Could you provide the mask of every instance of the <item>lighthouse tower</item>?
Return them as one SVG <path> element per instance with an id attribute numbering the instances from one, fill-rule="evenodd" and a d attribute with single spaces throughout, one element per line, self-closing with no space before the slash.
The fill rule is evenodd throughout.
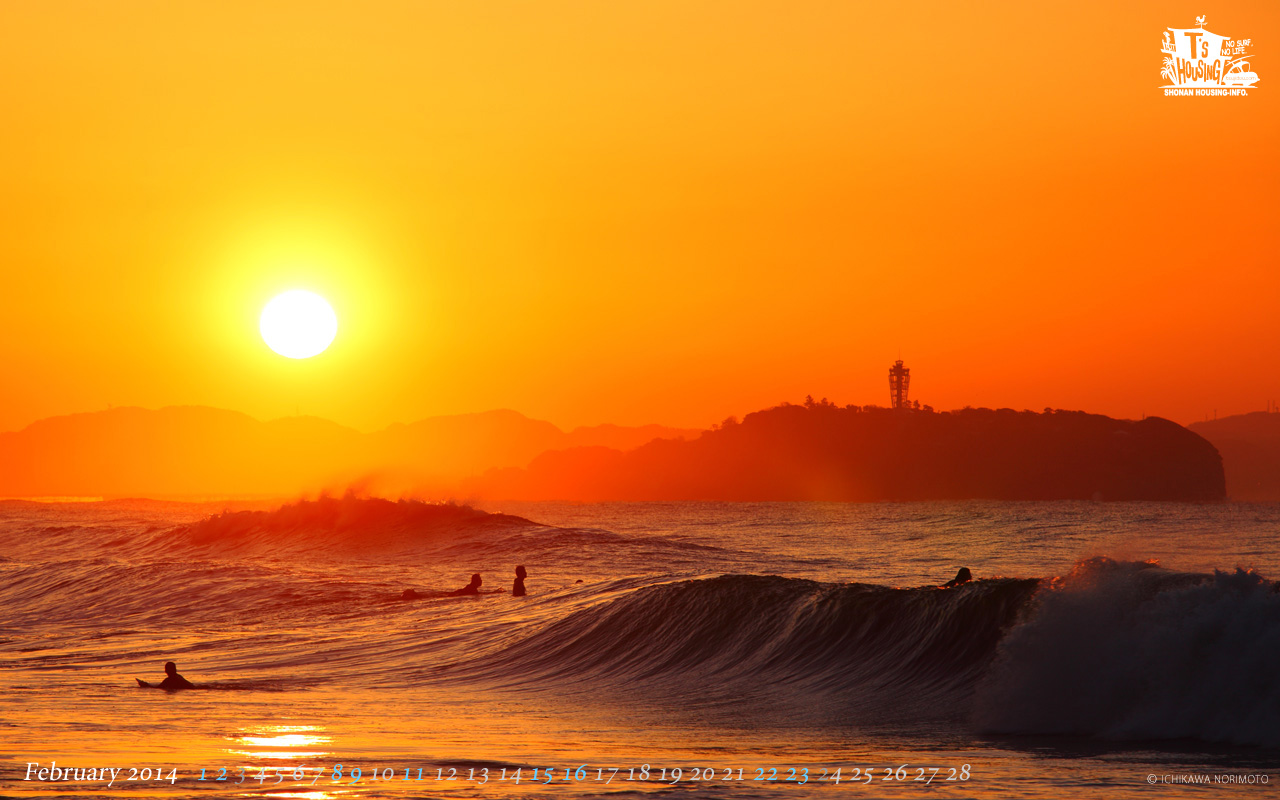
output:
<path id="1" fill-rule="evenodd" d="M 910 378 L 909 369 L 904 366 L 903 361 L 899 358 L 889 370 L 889 379 L 891 399 L 891 408 L 896 409 L 906 409 L 910 408 L 908 397 Z"/>

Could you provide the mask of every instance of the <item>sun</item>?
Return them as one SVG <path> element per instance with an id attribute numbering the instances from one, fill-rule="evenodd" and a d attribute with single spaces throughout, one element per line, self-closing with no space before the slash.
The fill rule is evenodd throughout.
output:
<path id="1" fill-rule="evenodd" d="M 292 359 L 304 359 L 316 356 L 328 348 L 337 333 L 337 318 L 332 308 L 326 300 L 313 292 L 302 290 L 291 290 L 276 296 L 263 309 L 260 319 L 260 331 L 264 341 L 274 352 Z"/>

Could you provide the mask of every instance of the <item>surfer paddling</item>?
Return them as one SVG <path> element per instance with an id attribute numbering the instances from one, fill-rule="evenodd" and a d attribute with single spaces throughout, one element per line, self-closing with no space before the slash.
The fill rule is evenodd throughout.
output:
<path id="1" fill-rule="evenodd" d="M 165 664 L 164 669 L 166 673 L 166 678 L 160 683 L 154 685 L 140 679 L 135 679 L 141 688 L 157 688 L 172 692 L 183 689 L 192 689 L 197 688 L 178 673 L 175 662 L 170 661 Z"/>
<path id="2" fill-rule="evenodd" d="M 472 596 L 480 594 L 479 589 L 482 583 L 481 575 L 476 573 L 471 576 L 470 582 L 467 586 L 449 593 L 445 596 Z"/>
<path id="3" fill-rule="evenodd" d="M 432 597 L 443 597 L 476 596 L 481 594 L 479 588 L 482 584 L 482 579 L 480 573 L 476 573 L 471 576 L 470 582 L 462 588 L 449 592 L 442 592 L 420 593 L 411 588 L 404 590 L 400 598 L 402 600 L 426 599 Z"/>

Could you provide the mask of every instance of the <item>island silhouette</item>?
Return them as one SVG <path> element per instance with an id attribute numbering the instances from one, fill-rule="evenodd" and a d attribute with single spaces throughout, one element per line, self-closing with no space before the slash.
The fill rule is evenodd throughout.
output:
<path id="1" fill-rule="evenodd" d="M 468 491 L 481 496 L 526 500 L 627 501 L 674 500 L 772 501 L 779 500 L 870 501 L 990 499 L 1013 500 L 1135 500 L 1214 501 L 1226 498 L 1222 460 L 1211 443 L 1176 423 L 1153 416 L 1136 422 L 1076 411 L 1035 412 L 968 408 L 951 412 L 847 406 L 811 401 L 803 405 L 785 404 L 728 421 L 694 440 L 656 440 L 627 453 L 596 447 L 543 453 L 523 469 L 494 470 L 467 485 Z"/>

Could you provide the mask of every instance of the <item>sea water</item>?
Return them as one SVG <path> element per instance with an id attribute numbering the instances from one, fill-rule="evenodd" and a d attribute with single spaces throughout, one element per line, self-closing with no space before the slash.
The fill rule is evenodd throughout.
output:
<path id="1" fill-rule="evenodd" d="M 485 509 L 347 497 L 276 506 L 115 501 L 88 503 L 0 502 L 0 792 L 7 796 L 536 797 L 678 793 L 704 797 L 920 796 L 993 797 L 1138 797 L 1195 789 L 1197 796 L 1273 790 L 1280 778 L 1280 571 L 1280 506 L 1243 504 L 1017 503 L 804 504 L 800 503 L 495 504 Z M 158 682 L 169 659 L 200 689 L 174 693 L 138 688 L 134 678 Z M 478 571 L 491 595 L 448 597 Z M 528 568 L 528 597 L 509 594 L 516 564 Z M 938 588 L 964 565 L 977 580 L 955 588 Z"/>

